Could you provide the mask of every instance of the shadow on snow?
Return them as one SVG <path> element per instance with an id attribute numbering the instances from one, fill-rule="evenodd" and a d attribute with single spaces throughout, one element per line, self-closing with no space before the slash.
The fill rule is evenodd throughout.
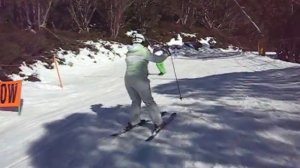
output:
<path id="1" fill-rule="evenodd" d="M 271 111 L 262 111 L 258 109 L 251 109 L 235 108 L 225 104 L 211 105 L 204 105 L 198 101 L 188 104 L 182 104 L 178 103 L 173 105 L 187 108 L 191 110 L 186 112 L 178 110 L 178 115 L 174 122 L 152 142 L 143 142 L 149 134 L 149 128 L 139 128 L 123 136 L 115 138 L 109 136 L 126 124 L 129 118 L 129 111 L 128 106 L 105 107 L 101 104 L 90 107 L 94 113 L 77 113 L 60 120 L 46 124 L 44 136 L 32 144 L 28 152 L 31 157 L 32 165 L 37 168 L 115 168 L 123 167 L 140 168 L 154 168 L 158 167 L 169 168 L 196 167 L 211 167 L 215 165 L 257 167 L 290 168 L 298 166 L 299 162 L 300 139 L 299 130 L 300 117 L 288 118 L 270 116 Z M 185 98 L 217 101 L 221 97 L 232 97 L 246 95 L 277 100 L 299 101 L 299 93 L 300 89 L 299 82 L 299 68 L 249 73 L 238 73 L 226 74 L 194 79 L 184 79 L 179 82 Z M 172 96 L 177 96 L 177 90 L 175 82 L 154 87 L 155 92 Z M 286 136 L 289 141 L 284 141 L 279 138 L 261 135 L 269 132 Z"/>
<path id="2" fill-rule="evenodd" d="M 181 92 L 185 98 L 203 98 L 207 100 L 216 100 L 222 97 L 243 98 L 246 96 L 254 97 L 265 98 L 276 100 L 300 101 L 300 68 L 286 68 L 288 69 L 274 70 L 270 70 L 258 72 L 240 72 L 209 76 L 208 77 L 183 79 L 179 80 Z M 152 90 L 155 92 L 171 96 L 178 96 L 178 91 L 177 86 L 175 82 L 157 86 Z"/>
<path id="3" fill-rule="evenodd" d="M 111 137 L 110 135 L 121 129 L 129 119 L 128 107 L 119 105 L 114 107 L 107 108 L 100 104 L 98 105 L 93 105 L 91 108 L 94 113 L 79 113 L 73 114 L 61 120 L 49 123 L 45 125 L 46 133 L 44 136 L 33 144 L 28 151 L 31 157 L 31 162 L 34 167 L 41 168 L 100 168 L 131 167 L 135 168 L 144 167 L 157 167 L 157 165 L 164 167 L 165 164 L 171 164 L 167 167 L 174 167 L 172 164 L 180 164 L 181 162 L 177 155 L 167 155 L 162 152 L 160 146 L 154 143 L 144 142 L 145 138 L 149 136 L 150 130 L 146 127 L 140 129 L 136 129 L 125 136 L 117 137 Z"/>
<path id="4" fill-rule="evenodd" d="M 241 52 L 237 51 L 227 52 L 223 52 L 222 50 L 218 49 L 206 49 L 192 50 L 189 48 L 185 48 L 187 47 L 180 49 L 173 52 L 174 57 L 180 56 L 182 57 L 178 59 L 187 59 L 191 60 L 196 59 L 207 60 L 220 59 L 227 59 L 231 58 L 240 57 Z"/>

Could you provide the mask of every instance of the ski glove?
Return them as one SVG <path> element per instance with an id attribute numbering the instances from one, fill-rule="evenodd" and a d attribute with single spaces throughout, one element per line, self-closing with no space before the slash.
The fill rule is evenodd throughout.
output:
<path id="1" fill-rule="evenodd" d="M 168 46 L 163 46 L 161 49 L 163 52 L 169 56 L 171 56 L 171 53 Z"/>
<path id="2" fill-rule="evenodd" d="M 161 76 L 165 74 L 166 72 L 166 70 L 163 62 L 159 63 L 156 63 L 156 65 L 160 73 L 157 75 Z"/>

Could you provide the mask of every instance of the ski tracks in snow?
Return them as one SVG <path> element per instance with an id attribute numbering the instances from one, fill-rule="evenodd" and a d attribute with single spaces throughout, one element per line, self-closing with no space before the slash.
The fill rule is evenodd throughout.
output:
<path id="1" fill-rule="evenodd" d="M 299 131 L 296 122 L 300 120 L 299 112 L 295 111 L 299 107 L 295 102 L 300 99 L 298 92 L 300 88 L 295 84 L 293 77 L 281 79 L 282 74 L 290 75 L 288 71 L 294 72 L 296 65 L 258 56 L 252 54 L 236 52 L 226 53 L 219 50 L 209 50 L 195 53 L 191 56 L 178 54 L 174 60 L 175 66 L 183 96 L 183 101 L 178 99 L 178 93 L 170 60 L 166 60 L 167 74 L 163 76 L 150 76 L 154 99 L 162 107 L 162 111 L 177 112 L 177 118 L 151 142 L 147 144 L 143 141 L 149 130 L 145 128 L 138 129 L 123 137 L 113 139 L 109 137 L 102 138 L 123 124 L 129 118 L 128 109 L 130 101 L 124 87 L 123 76 L 125 69 L 123 59 L 107 66 L 101 66 L 98 71 L 96 66 L 91 75 L 89 69 L 78 72 L 65 78 L 66 86 L 61 92 L 50 83 L 45 84 L 48 89 L 42 92 L 43 84 L 34 85 L 26 84 L 25 89 L 25 100 L 31 100 L 24 105 L 24 116 L 1 124 L 0 155 L 0 166 L 6 168 L 27 167 L 38 168 L 49 162 L 46 158 L 50 156 L 58 161 L 55 165 L 65 168 L 65 161 L 85 167 L 98 165 L 117 167 L 128 166 L 141 168 L 152 167 L 192 168 L 205 167 L 223 168 L 230 167 L 293 167 L 299 161 Z M 63 74 L 68 74 L 71 68 L 62 68 Z M 280 78 L 280 85 L 271 80 Z M 156 72 L 154 66 L 150 67 L 150 72 Z M 69 153 L 75 147 L 77 152 Z M 50 153 L 56 151 L 63 152 L 59 154 Z M 291 86 L 295 87 L 293 91 L 288 90 Z M 100 104 L 98 109 L 90 109 Z M 278 94 L 269 93 L 270 89 Z M 8 118 L 12 117 L 2 116 L 3 120 Z M 78 74 L 85 77 L 78 79 Z M 289 96 L 292 91 L 295 96 Z M 35 149 L 29 153 L 29 148 Z"/>

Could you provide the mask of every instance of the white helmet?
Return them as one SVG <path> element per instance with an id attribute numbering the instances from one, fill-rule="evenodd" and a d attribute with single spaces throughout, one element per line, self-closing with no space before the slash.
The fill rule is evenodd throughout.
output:
<path id="1" fill-rule="evenodd" d="M 141 43 L 145 41 L 145 39 L 143 35 L 141 34 L 133 34 L 132 37 L 133 38 L 132 41 L 134 43 Z"/>

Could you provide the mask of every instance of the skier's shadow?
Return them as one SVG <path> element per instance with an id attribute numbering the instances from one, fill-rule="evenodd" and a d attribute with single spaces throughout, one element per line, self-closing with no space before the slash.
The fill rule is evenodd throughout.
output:
<path id="1" fill-rule="evenodd" d="M 39 139 L 30 146 L 28 153 L 31 157 L 31 162 L 34 167 L 39 168 L 68 168 L 91 167 L 108 167 L 109 164 L 114 161 L 112 157 L 107 157 L 113 155 L 118 155 L 112 150 L 98 150 L 99 146 L 99 142 L 109 141 L 109 134 L 126 120 L 127 115 L 123 111 L 127 109 L 122 106 L 117 106 L 109 108 L 105 108 L 100 104 L 98 105 L 94 105 L 90 108 L 96 113 L 76 113 L 66 117 L 66 118 L 45 124 L 44 127 L 46 131 L 44 136 Z"/>
<path id="2" fill-rule="evenodd" d="M 201 78 L 181 80 L 180 84 L 184 96 L 190 99 L 191 104 L 173 103 L 173 109 L 179 107 L 176 111 L 179 115 L 168 129 L 162 132 L 160 137 L 149 143 L 144 142 L 146 135 L 145 130 L 140 131 L 137 129 L 124 136 L 113 138 L 110 135 L 124 126 L 130 118 L 129 107 L 120 105 L 109 107 L 100 104 L 91 106 L 91 111 L 72 114 L 62 119 L 44 125 L 45 131 L 44 135 L 31 145 L 28 151 L 33 167 L 38 168 L 119 168 L 123 167 L 144 168 L 160 167 L 169 168 L 196 167 L 216 167 L 220 165 L 228 166 L 261 167 L 296 167 L 299 159 L 299 137 L 297 131 L 299 131 L 299 117 L 298 113 L 291 114 L 281 111 L 282 118 L 271 114 L 277 112 L 269 109 L 251 108 L 244 109 L 220 103 L 218 98 L 233 96 L 238 99 L 245 95 L 274 100 L 299 101 L 299 88 L 297 84 L 299 80 L 299 67 L 281 70 L 273 70 L 250 73 L 237 73 L 218 75 Z M 168 83 L 154 88 L 155 92 L 172 97 L 178 96 L 176 83 Z M 285 142 L 280 139 L 274 139 L 264 135 L 265 131 L 279 135 L 275 132 L 279 127 L 282 134 L 288 136 L 292 143 Z M 218 102 L 218 105 L 202 103 L 200 98 L 210 101 Z M 191 109 L 183 114 L 181 109 Z M 279 161 L 269 160 L 269 158 L 279 159 Z M 280 158 L 286 158 L 286 161 L 280 160 Z M 288 86 L 297 86 L 292 89 Z M 256 78 L 261 75 L 264 78 Z M 295 116 L 289 119 L 289 115 Z"/>
<path id="3" fill-rule="evenodd" d="M 113 123 L 114 124 L 116 124 L 114 126 L 116 126 L 115 132 L 124 129 L 130 119 L 130 110 L 129 106 L 119 105 L 118 105 L 113 108 L 104 108 L 102 104 L 96 104 L 98 105 L 93 105 L 91 106 L 91 110 L 96 113 L 99 118 L 105 117 L 104 121 L 106 118 L 110 118 L 112 119 L 107 121 L 114 121 L 112 122 L 104 123 L 104 126 L 109 127 L 111 127 Z M 146 111 L 145 108 L 142 108 L 142 111 L 141 118 L 147 120 L 147 123 L 142 126 L 140 126 L 150 130 L 153 128 L 153 124 L 150 121 L 148 116 L 145 111 Z"/>
<path id="4" fill-rule="evenodd" d="M 153 155 L 158 156 L 162 155 L 160 150 L 157 146 L 153 146 L 144 142 L 145 136 L 143 136 L 136 130 L 128 135 L 116 138 L 109 135 L 123 128 L 129 119 L 128 106 L 119 105 L 112 107 L 105 107 L 101 104 L 93 105 L 91 107 L 92 112 L 76 113 L 59 120 L 44 124 L 45 132 L 43 136 L 31 144 L 31 145 L 27 152 L 31 159 L 31 165 L 36 168 L 80 168 L 84 167 L 91 168 L 104 168 L 133 167 L 147 167 L 152 164 L 151 159 L 154 159 L 157 163 L 157 158 L 152 158 Z M 134 146 L 139 144 L 138 149 Z M 174 160 L 178 160 L 178 158 L 174 158 Z"/>

